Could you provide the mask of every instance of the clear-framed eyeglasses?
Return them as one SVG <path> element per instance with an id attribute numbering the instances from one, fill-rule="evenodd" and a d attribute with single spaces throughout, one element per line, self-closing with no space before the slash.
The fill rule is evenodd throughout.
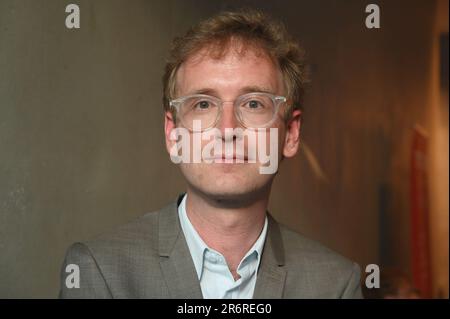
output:
<path id="1" fill-rule="evenodd" d="M 233 103 L 234 113 L 239 123 L 246 128 L 265 128 L 271 126 L 277 118 L 280 105 L 287 101 L 286 97 L 263 92 L 254 92 L 239 96 Z M 201 132 L 216 126 L 221 117 L 223 110 L 223 104 L 229 101 L 223 101 L 217 97 L 201 94 L 185 96 L 170 101 L 170 105 L 176 112 L 176 119 L 181 122 L 182 126 L 194 132 L 193 122 L 199 120 Z"/>

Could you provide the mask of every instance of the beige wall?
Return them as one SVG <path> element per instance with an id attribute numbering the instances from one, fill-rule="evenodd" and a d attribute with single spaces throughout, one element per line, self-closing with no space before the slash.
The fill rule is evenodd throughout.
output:
<path id="1" fill-rule="evenodd" d="M 436 8 L 434 1 L 381 1 L 382 25 L 381 30 L 367 30 L 363 25 L 365 1 L 184 1 L 180 0 L 158 1 L 71 1 L 81 6 L 81 29 L 76 31 L 64 29 L 64 1 L 24 1 L 0 0 L 0 297 L 53 297 L 57 295 L 59 269 L 65 250 L 70 243 L 90 237 L 164 205 L 185 188 L 176 166 L 170 163 L 163 144 L 161 97 L 161 74 L 170 39 L 196 21 L 222 8 L 232 8 L 242 3 L 263 8 L 285 21 L 292 33 L 302 41 L 308 52 L 313 71 L 311 87 L 306 98 L 303 140 L 317 160 L 325 176 L 322 180 L 315 175 L 304 151 L 294 159 L 283 163 L 274 187 L 269 210 L 281 221 L 362 264 L 386 262 L 409 270 L 409 156 L 411 127 L 416 123 L 432 128 L 427 116 L 433 89 L 430 77 L 433 49 L 432 39 Z M 380 227 L 380 189 L 388 189 L 392 199 L 386 210 L 389 228 Z M 435 224 L 446 217 L 448 226 L 448 196 L 446 208 L 441 204 Z M 448 295 L 448 263 L 435 267 L 441 281 L 446 266 Z M 380 241 L 388 238 L 390 250 L 380 252 Z M 448 236 L 448 228 L 441 230 L 439 239 Z M 436 258 L 443 260 L 440 246 Z M 448 186 L 448 168 L 446 180 L 437 179 Z M 439 135 L 448 140 L 448 132 Z"/>

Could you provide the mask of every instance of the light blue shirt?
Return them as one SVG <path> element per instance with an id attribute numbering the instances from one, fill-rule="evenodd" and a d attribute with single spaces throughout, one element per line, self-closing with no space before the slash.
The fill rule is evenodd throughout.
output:
<path id="1" fill-rule="evenodd" d="M 221 299 L 251 299 L 253 296 L 259 266 L 267 231 L 268 220 L 266 216 L 264 225 L 261 234 L 255 243 L 241 261 L 237 269 L 240 278 L 235 281 L 222 254 L 215 250 L 207 246 L 191 223 L 186 212 L 186 205 L 187 193 L 178 207 L 179 220 L 191 254 L 201 287 L 203 298 L 208 299 L 212 298 Z"/>

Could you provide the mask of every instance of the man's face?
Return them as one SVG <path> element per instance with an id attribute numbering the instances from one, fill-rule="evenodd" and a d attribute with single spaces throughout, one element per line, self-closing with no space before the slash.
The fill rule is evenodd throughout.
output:
<path id="1" fill-rule="evenodd" d="M 232 49 L 220 59 L 214 59 L 201 51 L 184 62 L 178 71 L 176 81 L 177 97 L 181 97 L 201 93 L 219 98 L 223 101 L 234 101 L 243 94 L 258 91 L 263 91 L 282 96 L 286 95 L 281 72 L 268 56 L 257 53 L 253 50 L 247 50 L 243 55 Z M 219 199 L 248 200 L 263 193 L 267 196 L 274 174 L 261 174 L 260 168 L 261 164 L 257 157 L 255 163 L 249 163 L 249 150 L 258 148 L 256 139 L 243 138 L 247 163 L 207 163 L 203 161 L 199 163 L 180 163 L 181 170 L 190 187 L 210 198 Z M 287 106 L 282 104 L 275 121 L 270 127 L 278 129 L 276 157 L 277 162 L 283 156 L 288 157 L 295 155 L 298 147 L 299 129 L 300 125 L 299 118 L 300 112 L 296 111 L 290 125 L 286 125 L 281 115 Z M 234 114 L 233 103 L 227 102 L 223 105 L 222 113 L 216 127 L 220 130 L 224 153 L 225 145 L 231 143 L 235 148 L 238 137 L 232 138 L 225 138 L 225 131 L 239 127 L 245 130 Z M 178 125 L 173 120 L 172 115 L 167 111 L 165 128 L 166 134 L 166 143 L 169 151 L 175 142 L 170 139 L 170 131 Z M 269 144 L 270 138 L 269 129 L 265 129 L 266 152 L 269 153 Z M 208 143 L 207 139 L 200 144 L 202 148 Z M 194 144 L 191 137 L 191 154 L 196 150 L 192 150 Z"/>

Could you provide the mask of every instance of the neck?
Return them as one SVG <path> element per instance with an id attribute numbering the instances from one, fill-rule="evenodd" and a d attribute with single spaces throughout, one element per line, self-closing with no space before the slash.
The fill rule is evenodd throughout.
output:
<path id="1" fill-rule="evenodd" d="M 204 242 L 211 248 L 219 252 L 224 256 L 233 275 L 234 275 L 237 267 L 242 259 L 259 237 L 264 225 L 268 200 L 268 193 L 251 201 L 245 201 L 245 205 L 239 205 L 236 201 L 232 201 L 224 199 L 211 199 L 196 191 L 189 187 L 187 193 L 186 211 L 190 221 Z"/>

